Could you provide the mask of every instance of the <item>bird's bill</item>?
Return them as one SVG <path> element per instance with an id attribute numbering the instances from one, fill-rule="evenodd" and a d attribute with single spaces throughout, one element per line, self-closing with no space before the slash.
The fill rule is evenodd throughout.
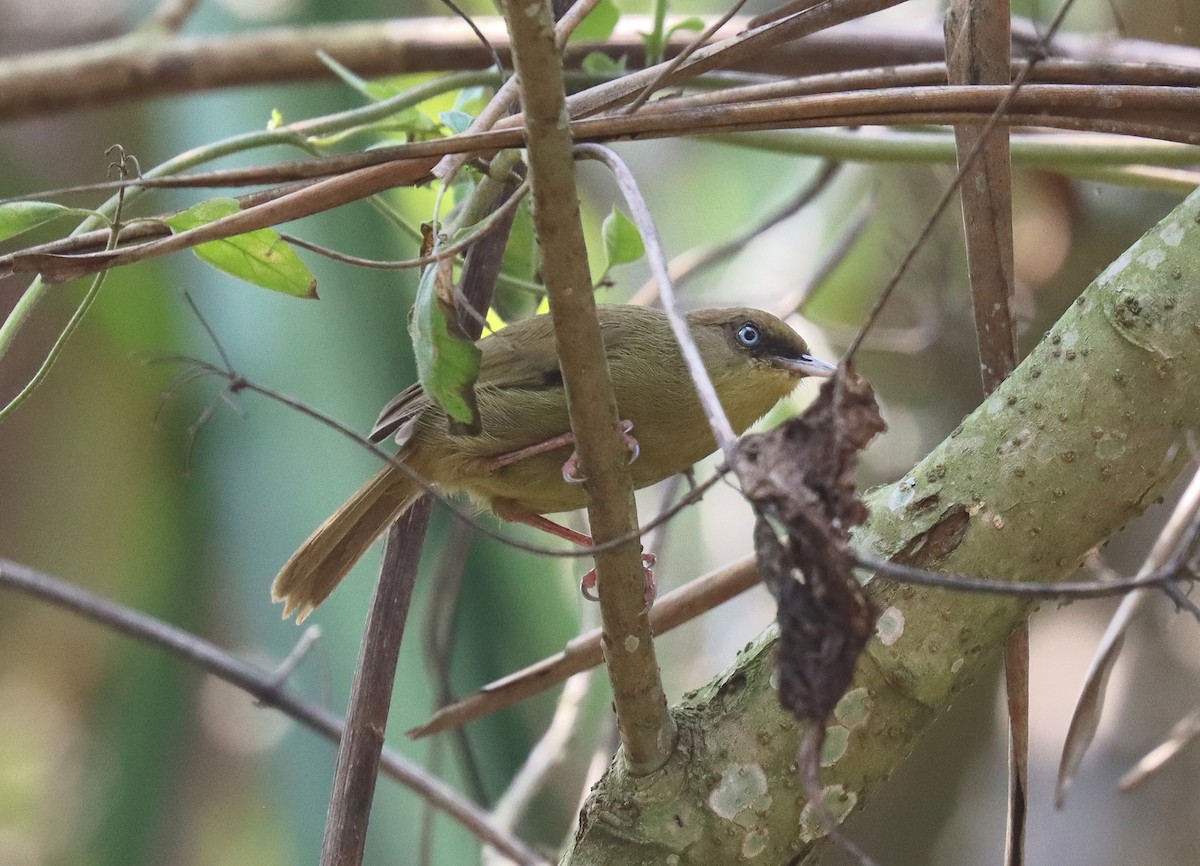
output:
<path id="1" fill-rule="evenodd" d="M 826 378 L 833 376 L 837 370 L 838 366 L 806 354 L 796 358 L 774 357 L 774 363 L 780 367 L 813 377 Z"/>

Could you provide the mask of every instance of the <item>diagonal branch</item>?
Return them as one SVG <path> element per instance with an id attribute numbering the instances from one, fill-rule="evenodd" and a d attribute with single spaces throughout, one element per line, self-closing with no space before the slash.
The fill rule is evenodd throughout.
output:
<path id="1" fill-rule="evenodd" d="M 118 632 L 171 653 L 246 692 L 262 704 L 279 710 L 335 744 L 342 736 L 344 723 L 329 711 L 290 692 L 277 672 L 266 671 L 242 660 L 206 640 L 139 611 L 129 608 L 58 578 L 8 560 L 0 559 L 0 585 L 10 587 L 72 612 Z M 481 840 L 504 851 L 510 857 L 527 866 L 543 866 L 546 861 L 513 836 L 500 829 L 483 810 L 394 751 L 383 750 L 382 771 L 461 823 Z"/>
<path id="2" fill-rule="evenodd" d="M 902 480 L 870 495 L 871 519 L 853 535 L 856 551 L 909 564 L 965 574 L 1005 575 L 1014 581 L 1066 579 L 1087 552 L 1151 506 L 1189 460 L 1185 436 L 1200 426 L 1200 347 L 1191 324 L 1200 319 L 1200 294 L 1181 290 L 1200 278 L 1200 193 L 1193 194 L 1107 269 L 1069 308 L 1007 381 Z M 821 851 L 819 828 L 794 795 L 794 762 L 800 731 L 780 709 L 772 682 L 774 630 L 767 630 L 717 680 L 698 689 L 680 710 L 680 749 L 689 755 L 685 770 L 672 761 L 652 792 L 615 768 L 593 791 L 567 862 L 575 866 L 635 861 L 648 850 L 686 853 L 694 862 L 735 862 L 751 849 L 764 862 L 815 863 Z M 883 613 L 850 692 L 836 711 L 830 735 L 835 742 L 823 770 L 828 805 L 842 817 L 880 786 L 912 748 L 913 741 L 1002 648 L 1009 632 L 1029 614 L 1028 601 L 902 586 L 878 578 L 869 589 Z M 636 815 L 621 807 L 636 797 Z"/>

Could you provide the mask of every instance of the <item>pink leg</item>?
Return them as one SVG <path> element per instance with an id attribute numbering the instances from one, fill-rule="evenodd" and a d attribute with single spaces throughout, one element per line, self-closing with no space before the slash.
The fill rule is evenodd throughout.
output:
<path id="1" fill-rule="evenodd" d="M 517 513 L 509 511 L 501 516 L 511 522 L 521 522 L 582 546 L 589 547 L 593 546 L 593 539 L 589 536 L 558 524 L 541 515 Z M 653 575 L 653 567 L 656 562 L 656 555 L 652 553 L 641 553 L 645 580 L 645 601 L 648 606 L 656 599 L 657 590 Z M 594 567 L 581 578 L 581 593 L 590 601 L 598 601 L 597 589 L 597 575 Z"/>
<path id="2" fill-rule="evenodd" d="M 575 441 L 573 434 L 568 432 L 528 447 L 494 456 L 487 462 L 487 472 L 492 472 L 526 458 L 534 456 L 569 445 L 573 445 Z"/>
<path id="3" fill-rule="evenodd" d="M 575 440 L 572 433 L 568 432 L 527 447 L 493 456 L 486 462 L 485 471 L 489 474 L 521 460 L 574 444 Z M 578 452 L 573 452 L 563 466 L 562 473 L 564 480 L 570 483 L 581 483 L 587 479 L 578 476 L 579 462 Z M 632 454 L 631 463 L 637 460 L 640 453 L 640 444 L 631 434 L 633 423 L 627 419 L 619 422 L 627 445 Z"/>

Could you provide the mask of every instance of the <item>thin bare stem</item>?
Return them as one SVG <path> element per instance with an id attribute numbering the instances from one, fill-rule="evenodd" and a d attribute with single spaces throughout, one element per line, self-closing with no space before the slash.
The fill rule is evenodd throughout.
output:
<path id="1" fill-rule="evenodd" d="M 657 67 L 657 74 L 645 87 L 640 94 L 623 109 L 623 113 L 629 114 L 635 112 L 650 99 L 661 83 L 667 78 L 699 48 L 706 43 L 730 20 L 741 10 L 747 0 L 738 0 L 722 15 L 712 22 L 673 58 Z"/>
<path id="2" fill-rule="evenodd" d="M 641 234 L 650 268 L 658 285 L 664 308 L 715 439 L 729 464 L 733 464 L 733 450 L 737 439 L 706 369 L 672 285 L 668 263 L 651 213 L 632 173 L 616 153 L 608 148 L 596 145 L 579 145 L 574 149 L 577 155 L 602 162 L 612 173 L 631 211 L 632 218 Z"/>
<path id="3" fill-rule="evenodd" d="M 10 587 L 72 612 L 112 630 L 171 653 L 248 693 L 260 703 L 282 712 L 334 743 L 339 741 L 343 731 L 343 721 L 320 706 L 296 696 L 282 684 L 276 672 L 267 671 L 242 660 L 206 640 L 149 615 L 117 603 L 61 579 L 9 560 L 0 559 L 0 585 Z M 507 855 L 528 866 L 542 866 L 546 861 L 493 821 L 490 816 L 442 782 L 393 751 L 385 749 L 382 768 L 391 777 L 464 826 L 482 841 L 504 851 Z"/>
<path id="4" fill-rule="evenodd" d="M 340 262 L 373 269 L 394 270 L 417 268 L 452 257 L 464 252 L 496 228 L 505 225 L 529 189 L 528 182 L 522 182 L 501 207 L 497 209 L 476 225 L 462 238 L 443 247 L 439 247 L 429 255 L 411 259 L 397 260 L 378 260 L 349 255 L 291 235 L 281 233 L 281 237 L 288 242 Z"/>
<path id="5" fill-rule="evenodd" d="M 676 288 L 702 271 L 722 263 L 744 250 L 753 240 L 807 207 L 826 189 L 841 170 L 841 162 L 827 159 L 812 177 L 787 201 L 757 224 L 748 227 L 733 237 L 712 247 L 688 250 L 672 259 L 668 266 L 668 272 Z M 631 298 L 630 303 L 637 305 L 650 305 L 656 303 L 659 296 L 657 282 L 652 276 Z"/>
<path id="6" fill-rule="evenodd" d="M 603 663 L 601 629 L 594 629 L 571 640 L 563 651 L 484 687 L 480 691 L 438 711 L 428 722 L 407 732 L 408 737 L 419 738 L 461 726 L 473 720 L 496 712 L 561 683 L 573 675 Z M 697 617 L 758 584 L 760 580 L 753 556 L 748 556 L 696 579 L 658 599 L 650 610 L 650 623 L 655 635 L 661 635 Z"/>

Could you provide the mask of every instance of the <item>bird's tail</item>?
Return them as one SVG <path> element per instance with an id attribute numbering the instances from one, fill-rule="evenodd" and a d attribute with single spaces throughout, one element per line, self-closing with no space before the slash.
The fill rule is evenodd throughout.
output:
<path id="1" fill-rule="evenodd" d="M 294 611 L 300 624 L 332 592 L 373 542 L 420 497 L 422 490 L 405 474 L 389 465 L 376 475 L 315 530 L 284 566 L 271 584 L 272 601 L 284 603 L 283 617 L 288 619 Z"/>

